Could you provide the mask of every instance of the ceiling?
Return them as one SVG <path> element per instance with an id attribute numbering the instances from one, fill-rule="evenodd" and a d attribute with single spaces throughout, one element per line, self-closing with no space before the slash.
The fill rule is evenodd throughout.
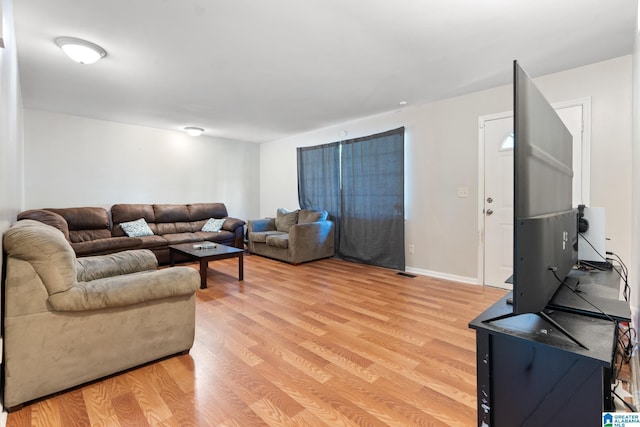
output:
<path id="1" fill-rule="evenodd" d="M 23 107 L 178 131 L 185 126 L 201 126 L 209 136 L 260 143 L 400 108 L 399 102 L 415 105 L 511 83 L 511 62 L 517 58 L 534 77 L 632 53 L 635 33 L 637 0 L 180 0 L 13 0 Z M 67 58 L 53 41 L 60 36 L 80 37 L 104 47 L 108 56 L 94 65 L 78 65 Z"/>

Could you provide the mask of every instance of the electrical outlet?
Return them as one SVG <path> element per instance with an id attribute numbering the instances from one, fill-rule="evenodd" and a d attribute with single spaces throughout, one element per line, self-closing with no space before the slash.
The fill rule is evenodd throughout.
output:
<path id="1" fill-rule="evenodd" d="M 408 248 L 409 253 L 413 254 L 415 250 L 415 249 L 414 245 L 409 245 Z"/>
<path id="2" fill-rule="evenodd" d="M 458 187 L 457 192 L 457 197 L 462 198 L 466 198 L 469 196 L 469 192 L 468 187 Z"/>

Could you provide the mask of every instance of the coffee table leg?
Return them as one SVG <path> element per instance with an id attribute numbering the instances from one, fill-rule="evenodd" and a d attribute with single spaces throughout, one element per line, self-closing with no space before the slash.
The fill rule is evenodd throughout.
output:
<path id="1" fill-rule="evenodd" d="M 207 288 L 207 275 L 208 261 L 204 259 L 200 259 L 200 270 L 201 284 L 200 288 L 203 289 Z"/>
<path id="2" fill-rule="evenodd" d="M 243 281 L 243 252 L 240 252 L 239 255 L 239 281 Z"/>

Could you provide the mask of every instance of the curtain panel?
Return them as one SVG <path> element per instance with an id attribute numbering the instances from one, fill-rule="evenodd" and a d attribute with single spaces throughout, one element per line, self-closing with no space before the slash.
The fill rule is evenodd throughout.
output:
<path id="1" fill-rule="evenodd" d="M 340 226 L 342 232 L 337 253 L 342 258 L 401 270 L 405 270 L 404 233 L 404 127 L 390 131 L 345 142 L 342 147 L 341 166 L 342 180 Z"/>
<path id="2" fill-rule="evenodd" d="M 328 211 L 328 219 L 334 222 L 334 244 L 337 249 L 340 237 L 339 218 L 340 156 L 340 148 L 338 142 L 310 147 L 297 147 L 298 181 L 298 197 L 299 205 L 302 209 L 323 210 Z"/>
<path id="3" fill-rule="evenodd" d="M 298 198 L 300 207 L 304 209 L 325 210 L 336 219 L 339 211 L 340 165 L 340 145 L 336 142 L 312 147 L 303 147 L 297 148 L 298 177 Z"/>

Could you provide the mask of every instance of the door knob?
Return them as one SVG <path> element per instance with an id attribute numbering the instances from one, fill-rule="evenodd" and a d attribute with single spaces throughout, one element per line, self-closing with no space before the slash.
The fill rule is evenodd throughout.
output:
<path id="1" fill-rule="evenodd" d="M 486 215 L 489 216 L 493 214 L 493 210 L 492 209 L 488 209 L 487 211 L 486 209 Z"/>

